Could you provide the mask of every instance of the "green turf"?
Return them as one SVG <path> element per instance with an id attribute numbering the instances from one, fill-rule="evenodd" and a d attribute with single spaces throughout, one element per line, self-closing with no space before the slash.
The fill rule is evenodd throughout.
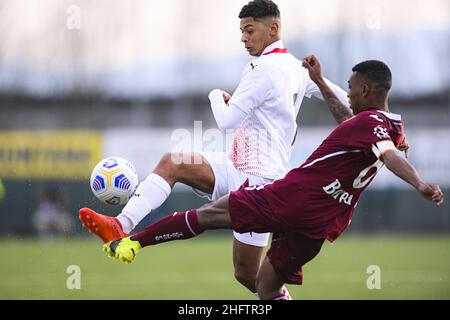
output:
<path id="1" fill-rule="evenodd" d="M 170 243 L 144 249 L 133 264 L 125 265 L 107 258 L 98 242 L 93 240 L 38 241 L 34 240 L 0 240 L 1 261 L 0 266 L 0 299 L 256 299 L 233 279 L 231 238 L 204 236 L 198 239 Z M 450 237 L 421 237 L 417 236 L 399 237 L 384 236 L 368 237 L 344 236 L 333 245 L 327 243 L 318 257 L 305 267 L 305 281 L 303 286 L 288 286 L 295 299 L 450 299 Z M 65 282 L 69 276 L 66 272 L 69 265 L 78 265 L 81 269 L 81 290 L 68 290 Z M 381 269 L 381 290 L 369 290 L 365 284 L 369 276 L 366 272 L 368 265 L 378 265 Z"/>

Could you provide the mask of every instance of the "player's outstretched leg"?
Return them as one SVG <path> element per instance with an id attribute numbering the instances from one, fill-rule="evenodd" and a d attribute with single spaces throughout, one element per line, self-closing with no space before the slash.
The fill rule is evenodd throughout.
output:
<path id="1" fill-rule="evenodd" d="M 231 220 L 228 211 L 228 195 L 217 201 L 214 205 L 182 213 L 178 212 L 174 214 L 161 219 L 148 227 L 145 230 L 130 237 L 110 242 L 103 247 L 104 251 L 110 256 L 127 263 L 132 262 L 140 249 L 144 247 L 176 240 L 186 240 L 197 236 L 209 229 L 231 229 Z"/>
<path id="2" fill-rule="evenodd" d="M 127 235 L 123 230 L 121 224 L 116 218 L 103 215 L 96 212 L 88 208 L 84 208 L 79 211 L 79 217 L 82 222 L 84 227 L 87 228 L 90 233 L 95 233 L 102 239 L 104 243 L 114 240 L 120 239 L 126 237 Z"/>

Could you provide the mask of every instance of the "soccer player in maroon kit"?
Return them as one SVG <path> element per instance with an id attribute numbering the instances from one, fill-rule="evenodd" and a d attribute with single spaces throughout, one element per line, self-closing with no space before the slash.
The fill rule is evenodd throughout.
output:
<path id="1" fill-rule="evenodd" d="M 365 61 L 355 66 L 349 82 L 349 100 L 355 116 L 338 126 L 304 164 L 288 173 L 286 177 L 267 185 L 251 187 L 245 184 L 240 190 L 220 199 L 212 206 L 175 214 L 161 219 L 136 235 L 107 243 L 103 248 L 109 255 L 128 263 L 132 261 L 140 248 L 169 241 L 188 239 L 196 236 L 209 229 L 231 229 L 241 232 L 273 232 L 272 244 L 258 272 L 256 287 L 261 299 L 285 299 L 282 289 L 284 284 L 302 284 L 302 267 L 318 254 L 325 240 L 334 242 L 349 225 L 359 198 L 383 165 L 412 186 L 427 199 L 439 206 L 445 201 L 439 186 L 423 182 L 414 168 L 400 153 L 397 149 L 404 139 L 402 116 L 389 112 L 388 95 L 392 85 L 392 75 L 388 67 L 380 61 Z M 341 104 L 324 79 L 320 63 L 316 57 L 310 56 L 303 60 L 303 66 L 309 71 L 311 79 L 317 84 L 330 108 Z"/>

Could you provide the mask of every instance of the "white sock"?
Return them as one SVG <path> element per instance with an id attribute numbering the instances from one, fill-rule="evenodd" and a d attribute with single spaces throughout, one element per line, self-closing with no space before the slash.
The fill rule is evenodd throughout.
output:
<path id="1" fill-rule="evenodd" d="M 136 191 L 134 196 L 130 199 L 122 211 L 117 217 L 121 224 L 124 232 L 128 234 L 153 210 L 161 206 L 169 196 L 171 192 L 171 187 L 163 178 L 156 174 L 150 174 L 145 180 L 141 182 Z"/>

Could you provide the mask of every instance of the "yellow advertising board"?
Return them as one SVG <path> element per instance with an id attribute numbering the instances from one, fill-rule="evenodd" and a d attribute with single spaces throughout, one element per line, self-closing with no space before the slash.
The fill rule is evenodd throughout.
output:
<path id="1" fill-rule="evenodd" d="M 101 155 L 102 136 L 100 132 L 94 131 L 0 131 L 0 177 L 5 179 L 24 180 L 50 179 L 55 180 L 81 180 L 88 179 L 93 168 L 100 159 Z"/>

